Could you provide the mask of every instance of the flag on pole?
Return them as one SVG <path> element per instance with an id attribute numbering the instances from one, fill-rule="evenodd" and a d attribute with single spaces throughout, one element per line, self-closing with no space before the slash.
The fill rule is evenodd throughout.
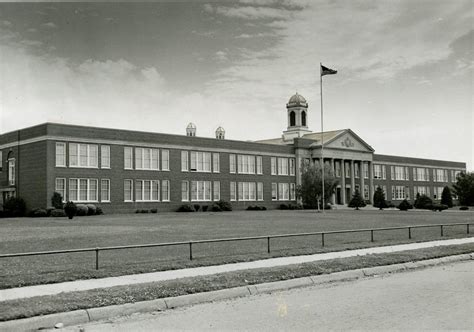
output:
<path id="1" fill-rule="evenodd" d="M 321 76 L 328 75 L 337 74 L 337 70 L 334 70 L 326 67 L 321 64 Z"/>

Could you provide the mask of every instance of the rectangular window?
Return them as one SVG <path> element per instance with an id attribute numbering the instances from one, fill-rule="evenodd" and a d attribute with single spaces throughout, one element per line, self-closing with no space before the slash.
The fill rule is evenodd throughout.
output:
<path id="1" fill-rule="evenodd" d="M 98 193 L 98 179 L 69 179 L 69 200 L 79 202 L 96 202 L 98 201 L 97 197 Z"/>
<path id="2" fill-rule="evenodd" d="M 255 174 L 255 156 L 247 155 L 238 155 L 237 158 L 238 169 L 237 170 L 239 174 Z"/>
<path id="3" fill-rule="evenodd" d="M 345 176 L 346 178 L 350 178 L 351 176 L 351 174 L 350 163 L 346 162 L 344 165 Z"/>
<path id="4" fill-rule="evenodd" d="M 403 200 L 406 198 L 405 187 L 406 186 L 392 186 L 392 199 L 395 200 Z"/>
<path id="5" fill-rule="evenodd" d="M 400 166 L 391 166 L 391 179 L 394 180 L 409 180 L 409 169 L 408 167 Z"/>
<path id="6" fill-rule="evenodd" d="M 295 183 L 290 183 L 290 200 L 296 200 L 296 196 Z"/>
<path id="7" fill-rule="evenodd" d="M 16 163 L 14 158 L 8 160 L 8 181 L 9 185 L 15 185 L 16 173 Z"/>
<path id="8" fill-rule="evenodd" d="M 124 169 L 133 169 L 133 151 L 131 147 L 124 147 Z"/>
<path id="9" fill-rule="evenodd" d="M 235 154 L 230 154 L 229 157 L 229 163 L 230 173 L 236 173 L 236 158 Z"/>
<path id="10" fill-rule="evenodd" d="M 159 151 L 158 149 L 144 148 L 135 148 L 135 169 L 140 170 L 159 170 L 159 160 L 158 162 Z"/>
<path id="11" fill-rule="evenodd" d="M 367 179 L 369 178 L 369 164 L 364 162 L 363 164 L 362 162 L 363 166 L 363 170 L 364 178 Z"/>
<path id="12" fill-rule="evenodd" d="M 230 182 L 230 200 L 232 201 L 236 201 L 237 196 L 236 193 L 236 182 Z"/>
<path id="13" fill-rule="evenodd" d="M 56 145 L 56 167 L 66 167 L 66 143 L 61 142 L 57 142 Z"/>
<path id="14" fill-rule="evenodd" d="M 257 185 L 257 199 L 258 201 L 262 201 L 264 200 L 263 195 L 263 184 L 262 182 L 258 182 Z"/>
<path id="15" fill-rule="evenodd" d="M 238 193 L 239 201 L 255 201 L 256 199 L 257 194 L 256 189 L 256 183 L 254 182 L 239 182 L 238 185 Z"/>
<path id="16" fill-rule="evenodd" d="M 82 201 L 87 201 L 88 188 L 87 185 L 87 179 L 79 179 L 79 200 Z"/>
<path id="17" fill-rule="evenodd" d="M 271 175 L 276 175 L 277 173 L 277 161 L 276 157 L 271 157 Z"/>
<path id="18" fill-rule="evenodd" d="M 110 168 L 110 146 L 106 145 L 101 145 L 101 168 Z"/>
<path id="19" fill-rule="evenodd" d="M 364 199 L 368 200 L 369 198 L 369 185 L 364 184 Z"/>
<path id="20" fill-rule="evenodd" d="M 256 169 L 257 174 L 261 175 L 262 173 L 263 175 L 263 169 L 262 156 L 257 156 L 256 159 L 256 163 L 257 171 Z"/>
<path id="21" fill-rule="evenodd" d="M 61 195 L 63 204 L 65 201 L 66 203 L 66 179 L 64 178 L 56 178 L 55 185 L 55 192 L 59 193 Z"/>
<path id="22" fill-rule="evenodd" d="M 294 158 L 290 158 L 289 161 L 290 165 L 289 172 L 291 176 L 294 176 L 295 174 L 295 160 Z"/>
<path id="23" fill-rule="evenodd" d="M 238 182 L 238 199 L 239 201 L 243 201 L 244 199 L 244 195 L 243 182 Z"/>
<path id="24" fill-rule="evenodd" d="M 336 161 L 335 164 L 335 169 L 336 177 L 341 177 L 341 163 L 338 161 Z"/>
<path id="25" fill-rule="evenodd" d="M 87 144 L 71 143 L 69 145 L 69 166 L 71 167 L 98 168 L 98 145 Z"/>
<path id="26" fill-rule="evenodd" d="M 287 183 L 279 183 L 278 186 L 278 199 L 281 200 L 289 200 L 289 184 Z"/>
<path id="27" fill-rule="evenodd" d="M 220 157 L 219 153 L 213 153 L 212 158 L 213 156 L 213 172 L 215 173 L 219 173 L 220 171 Z"/>
<path id="28" fill-rule="evenodd" d="M 218 181 L 214 181 L 213 186 L 213 200 L 215 201 L 219 201 L 220 199 L 220 182 Z"/>
<path id="29" fill-rule="evenodd" d="M 162 156 L 161 169 L 163 171 L 169 171 L 170 169 L 169 162 L 169 150 L 162 150 L 161 152 Z"/>
<path id="30" fill-rule="evenodd" d="M 77 201 L 78 199 L 78 179 L 69 179 L 69 200 L 72 201 Z"/>
<path id="31" fill-rule="evenodd" d="M 89 195 L 87 199 L 89 201 L 98 201 L 98 180 L 96 179 L 89 179 L 88 188 L 89 186 Z"/>
<path id="32" fill-rule="evenodd" d="M 196 172 L 211 172 L 211 153 L 205 152 L 201 152 L 191 151 L 191 171 Z"/>
<path id="33" fill-rule="evenodd" d="M 288 175 L 288 158 L 278 158 L 278 175 Z"/>
<path id="34" fill-rule="evenodd" d="M 210 201 L 211 199 L 211 181 L 191 181 L 191 201 Z"/>
<path id="35" fill-rule="evenodd" d="M 188 152 L 189 151 L 181 151 L 181 170 L 187 172 L 189 169 Z"/>
<path id="36" fill-rule="evenodd" d="M 278 196 L 277 195 L 277 183 L 272 183 L 272 200 L 277 200 Z"/>
<path id="37" fill-rule="evenodd" d="M 434 199 L 436 200 L 440 200 L 442 196 L 442 192 L 444 188 L 442 187 L 434 187 Z"/>
<path id="38" fill-rule="evenodd" d="M 162 180 L 162 201 L 168 202 L 169 200 L 170 202 L 170 191 L 169 180 Z"/>
<path id="39" fill-rule="evenodd" d="M 135 180 L 135 201 L 139 202 L 144 201 L 159 201 L 160 199 L 159 195 L 160 189 L 160 184 L 158 180 Z M 129 180 L 124 180 L 127 181 Z"/>
<path id="40" fill-rule="evenodd" d="M 354 166 L 354 174 L 355 172 L 354 177 L 356 178 L 360 178 L 360 169 L 359 164 L 355 163 Z"/>
<path id="41" fill-rule="evenodd" d="M 110 180 L 108 179 L 101 179 L 101 202 L 110 202 Z"/>
<path id="42" fill-rule="evenodd" d="M 126 180 L 124 180 L 124 200 L 125 202 L 129 202 L 133 201 L 132 192 L 133 194 L 133 181 L 128 179 Z"/>
<path id="43" fill-rule="evenodd" d="M 189 182 L 187 181 L 182 181 L 181 188 L 181 192 L 182 196 L 181 200 L 184 201 L 189 201 Z"/>

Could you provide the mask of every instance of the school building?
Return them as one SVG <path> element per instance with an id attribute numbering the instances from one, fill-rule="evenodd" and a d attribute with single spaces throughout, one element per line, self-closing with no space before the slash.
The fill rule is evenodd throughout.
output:
<path id="1" fill-rule="evenodd" d="M 397 204 L 405 198 L 413 201 L 417 193 L 429 195 L 433 200 L 439 200 L 444 186 L 451 186 L 459 172 L 466 171 L 466 163 L 374 154 L 373 148 L 350 129 L 313 133 L 307 128 L 308 104 L 300 94 L 294 94 L 286 105 L 289 125 L 279 138 L 251 142 L 225 139 L 225 129 L 218 127 L 214 138 L 196 136 L 196 126 L 190 123 L 186 129 L 186 134 L 178 135 L 47 123 L 0 135 L 0 204 L 12 195 L 25 198 L 29 209 L 50 207 L 53 192 L 59 192 L 65 201 L 94 204 L 101 207 L 105 213 L 131 213 L 138 209 L 157 209 L 161 211 L 173 211 L 183 204 L 211 205 L 213 201 L 222 199 L 231 202 L 234 209 L 244 209 L 251 204 L 275 209 L 281 204 L 296 203 L 296 188 L 301 182 L 301 166 L 307 163 L 320 162 L 323 149 L 324 163 L 332 168 L 339 184 L 330 200 L 332 204 L 347 204 L 355 190 L 359 190 L 367 200 L 372 201 L 374 191 L 379 185 L 385 192 L 387 201 Z"/>

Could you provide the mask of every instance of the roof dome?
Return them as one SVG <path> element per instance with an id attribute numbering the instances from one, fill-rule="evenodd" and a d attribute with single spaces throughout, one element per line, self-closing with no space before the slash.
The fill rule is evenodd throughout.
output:
<path id="1" fill-rule="evenodd" d="M 190 122 L 187 126 L 187 129 L 196 129 L 196 125 L 194 123 Z"/>
<path id="2" fill-rule="evenodd" d="M 307 107 L 307 102 L 305 98 L 297 93 L 295 93 L 289 100 L 287 104 L 287 107 L 298 106 L 303 106 Z"/>
<path id="3" fill-rule="evenodd" d="M 223 129 L 220 125 L 216 130 L 216 134 L 218 132 L 225 132 L 224 127 Z"/>

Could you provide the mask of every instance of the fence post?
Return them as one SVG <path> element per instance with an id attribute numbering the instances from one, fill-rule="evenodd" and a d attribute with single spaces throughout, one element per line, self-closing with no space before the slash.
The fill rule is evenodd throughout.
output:
<path id="1" fill-rule="evenodd" d="M 193 260 L 192 246 L 192 242 L 189 242 L 189 256 L 190 260 Z"/>
<path id="2" fill-rule="evenodd" d="M 267 237 L 267 253 L 270 253 L 270 237 Z"/>
<path id="3" fill-rule="evenodd" d="M 444 235 L 443 229 L 443 225 L 441 225 L 440 228 L 441 237 L 445 236 Z"/>
<path id="4" fill-rule="evenodd" d="M 408 227 L 408 231 L 409 239 L 412 239 L 411 231 L 411 227 Z"/>
<path id="5" fill-rule="evenodd" d="M 99 270 L 99 248 L 96 248 L 95 250 L 96 262 L 95 266 L 96 270 Z"/>
<path id="6" fill-rule="evenodd" d="M 324 238 L 325 234 L 323 233 L 321 233 L 321 237 L 322 247 L 326 246 L 325 245 L 325 236 Z"/>
<path id="7" fill-rule="evenodd" d="M 371 242 L 374 242 L 374 230 L 371 230 Z"/>

